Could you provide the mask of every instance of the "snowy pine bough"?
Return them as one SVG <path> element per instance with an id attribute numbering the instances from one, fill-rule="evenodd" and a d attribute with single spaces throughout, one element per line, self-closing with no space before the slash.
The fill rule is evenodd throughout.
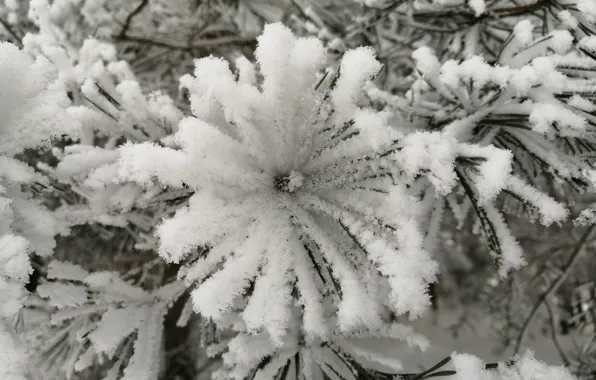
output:
<path id="1" fill-rule="evenodd" d="M 596 1 L 506 1 L 292 1 L 293 12 L 274 2 L 255 0 L 240 4 L 179 4 L 144 0 L 131 7 L 108 1 L 31 1 L 27 4 L 7 0 L 0 8 L 0 18 L 11 42 L 0 42 L 0 379 L 57 379 L 152 380 L 173 378 L 336 380 L 369 379 L 421 379 L 440 376 L 452 379 L 575 380 L 570 368 L 545 365 L 528 352 L 506 363 L 486 364 L 472 355 L 456 353 L 424 372 L 404 374 L 405 363 L 387 347 L 403 345 L 424 351 L 434 344 L 407 322 L 425 316 L 433 301 L 429 291 L 447 260 L 440 244 L 446 219 L 462 226 L 471 214 L 484 243 L 483 252 L 494 264 L 494 272 L 506 280 L 529 262 L 509 222 L 511 213 L 556 229 L 569 219 L 578 227 L 595 224 L 596 205 L 576 212 L 576 198 L 594 193 L 596 182 Z M 168 37 L 178 22 L 181 32 L 194 28 L 188 14 L 219 21 L 202 41 L 187 46 L 140 37 L 156 31 Z M 172 375 L 172 358 L 191 345 L 209 362 L 209 374 Z M 172 70 L 157 65 L 146 75 L 147 61 L 168 59 L 158 49 L 178 51 L 192 66 L 170 61 Z M 344 15 L 359 15 L 355 28 L 340 25 Z M 220 44 L 235 46 L 234 54 L 217 54 Z M 378 340 L 377 348 L 363 343 Z M 226 35 L 236 27 L 238 36 Z"/>

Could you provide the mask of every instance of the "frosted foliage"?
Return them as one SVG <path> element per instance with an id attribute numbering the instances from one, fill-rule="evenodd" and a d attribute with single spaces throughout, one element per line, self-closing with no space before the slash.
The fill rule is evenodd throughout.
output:
<path id="1" fill-rule="evenodd" d="M 0 248 L 0 347 L 0 377 L 8 379 L 20 379 L 24 369 L 25 352 L 14 338 L 8 318 L 12 318 L 22 306 L 27 293 L 24 287 L 33 271 L 28 256 L 31 251 L 45 256 L 51 254 L 55 244 L 53 238 L 58 229 L 48 211 L 22 191 L 22 185 L 44 182 L 44 178 L 34 172 L 33 168 L 11 157 L 25 149 L 48 145 L 51 139 L 76 130 L 79 125 L 68 117 L 66 109 L 69 103 L 64 93 L 54 86 L 50 77 L 51 65 L 46 59 L 40 58 L 34 61 L 10 43 L 2 42 L 0 46 Z"/>
<path id="2" fill-rule="evenodd" d="M 44 256 L 50 255 L 55 245 L 54 236 L 63 230 L 55 222 L 50 212 L 41 206 L 40 203 L 21 191 L 21 186 L 39 181 L 43 182 L 43 178 L 32 174 L 31 169 L 21 162 L 0 156 L 0 214 L 3 218 L 0 224 L 0 234 L 17 234 L 27 239 L 28 252 L 35 252 Z M 14 171 L 5 176 L 3 172 L 7 167 Z M 9 162 L 11 166 L 5 165 Z"/>
<path id="3" fill-rule="evenodd" d="M 323 374 L 331 378 L 338 373 L 346 380 L 356 380 L 364 376 L 370 376 L 355 358 L 386 367 L 398 372 L 403 366 L 399 359 L 387 354 L 391 342 L 397 340 L 416 349 L 427 350 L 429 341 L 424 337 L 414 332 L 412 328 L 398 323 L 382 325 L 373 329 L 355 330 L 348 334 L 336 332 L 331 334 L 326 342 L 316 341 L 302 342 L 298 317 L 293 312 L 289 325 L 290 327 L 280 346 L 272 343 L 267 333 L 248 334 L 234 318 L 229 322 L 233 323 L 238 334 L 227 342 L 227 349 L 222 356 L 224 364 L 214 375 L 214 379 L 220 380 L 227 379 L 242 380 L 254 372 L 256 379 L 270 379 L 285 368 L 290 368 L 296 380 L 316 380 L 325 378 Z M 376 339 L 378 344 L 373 347 L 362 342 L 366 339 Z M 207 347 L 207 353 L 214 354 L 218 352 L 218 347 L 214 345 Z M 267 358 L 265 365 L 260 364 Z"/>
<path id="4" fill-rule="evenodd" d="M 0 318 L 7 318 L 15 315 L 22 305 L 26 294 L 25 290 L 23 286 L 27 281 L 32 269 L 29 262 L 28 255 L 28 243 L 23 237 L 7 234 L 0 237 Z"/>
<path id="5" fill-rule="evenodd" d="M 429 178 L 430 182 L 436 187 L 438 192 L 444 195 L 450 193 L 457 181 L 456 175 L 454 171 L 454 162 L 457 156 L 457 142 L 453 139 L 438 133 L 429 133 L 417 132 L 409 135 L 405 138 L 408 143 L 401 152 L 404 156 L 404 166 L 407 171 L 413 174 L 417 174 L 421 169 L 426 168 L 430 169 L 432 174 Z"/>
<path id="6" fill-rule="evenodd" d="M 118 273 L 103 271 L 91 273 L 79 266 L 68 262 L 52 261 L 48 267 L 48 281 L 39 285 L 36 293 L 48 301 L 46 307 L 52 312 L 47 322 L 41 322 L 46 329 L 61 331 L 72 340 L 72 349 L 64 348 L 64 354 L 48 358 L 48 346 L 44 341 L 36 342 L 33 338 L 36 330 L 32 330 L 28 343 L 34 350 L 32 360 L 46 370 L 49 379 L 71 378 L 75 372 L 80 372 L 94 365 L 95 358 L 99 356 L 113 360 L 111 372 L 124 374 L 117 379 L 135 379 L 154 380 L 158 378 L 162 349 L 162 331 L 164 318 L 169 309 L 185 290 L 184 284 L 174 281 L 149 292 L 123 280 Z M 81 327 L 86 333 L 80 335 Z M 128 364 L 124 366 L 124 360 L 128 360 Z"/>
<path id="7" fill-rule="evenodd" d="M 516 25 L 513 31 L 516 39 L 523 45 L 529 44 L 533 39 L 532 33 L 533 27 L 531 21 L 527 20 L 523 20 Z"/>
<path id="8" fill-rule="evenodd" d="M 434 54 L 428 48 L 420 48 L 412 54 L 424 79 L 446 97 L 456 96 L 468 110 L 452 120 L 445 120 L 444 133 L 464 141 L 472 141 L 477 138 L 471 134 L 478 124 L 492 109 L 496 114 L 510 112 L 525 114 L 535 136 L 523 131 L 507 132 L 531 145 L 533 153 L 556 165 L 559 173 L 565 177 L 582 176 L 580 163 L 573 158 L 558 163 L 553 152 L 559 149 L 539 135 L 546 135 L 550 141 L 556 136 L 581 138 L 585 136 L 588 121 L 580 110 L 591 111 L 592 103 L 575 95 L 568 103 L 559 102 L 548 93 L 552 90 L 574 88 L 579 82 L 570 80 L 555 70 L 558 58 L 541 57 L 537 58 L 525 57 L 532 62 L 519 68 L 491 66 L 478 57 L 459 62 L 447 61 L 440 67 Z M 474 170 L 465 171 L 474 184 L 480 206 L 490 203 L 504 190 L 510 191 L 531 204 L 539 211 L 544 225 L 563 221 L 568 215 L 564 206 L 517 178 L 512 178 L 514 152 L 490 146 L 459 144 L 459 154 L 471 157 L 483 157 L 483 162 L 478 164 Z M 515 28 L 516 36 L 521 35 L 524 45 L 531 40 L 531 24 L 521 21 Z M 481 89 L 496 86 L 501 90 L 495 93 L 487 92 L 487 98 L 479 96 Z M 522 95 L 535 101 L 519 101 L 515 98 Z M 463 85 L 468 81 L 473 82 L 471 92 Z M 489 133 L 481 144 L 491 143 Z M 533 44 L 537 47 L 556 37 Z M 485 102 L 488 109 L 479 106 Z M 435 153 L 436 158 L 442 153 Z M 438 113 L 437 118 L 443 117 Z"/>
<path id="9" fill-rule="evenodd" d="M 3 42 L 0 46 L 0 86 L 2 93 L 0 105 L 0 150 L 2 154 L 12 155 L 18 153 L 27 148 L 31 148 L 44 144 L 48 144 L 51 137 L 58 137 L 65 133 L 72 133 L 77 130 L 77 123 L 69 117 L 65 109 L 70 104 L 65 94 L 58 89 L 53 88 L 45 69 L 49 63 L 41 58 L 34 62 L 15 46 L 9 43 Z"/>
<path id="10" fill-rule="evenodd" d="M 159 304 L 158 307 L 145 309 L 145 316 L 141 319 L 142 325 L 138 330 L 137 337 L 134 347 L 134 351 L 129 364 L 124 371 L 123 380 L 157 380 L 159 375 L 159 369 L 162 365 L 160 362 L 163 321 L 166 311 L 165 305 Z"/>
<path id="11" fill-rule="evenodd" d="M 83 282 L 89 273 L 81 267 L 68 262 L 52 261 L 48 267 L 47 279 L 70 280 Z"/>
<path id="12" fill-rule="evenodd" d="M 8 380 L 26 380 L 27 378 L 23 374 L 27 365 L 27 353 L 23 348 L 19 346 L 14 337 L 6 328 L 3 322 L 0 321 L 0 378 Z"/>
<path id="13" fill-rule="evenodd" d="M 476 15 L 476 16 L 480 16 L 484 13 L 486 9 L 486 5 L 484 0 L 469 0 L 468 3 Z"/>
<path id="14" fill-rule="evenodd" d="M 60 161 L 56 167 L 44 165 L 43 170 L 49 177 L 74 191 L 81 200 L 74 205 L 67 201 L 56 210 L 55 215 L 62 225 L 69 227 L 89 223 L 98 223 L 110 226 L 124 227 L 132 224 L 145 230 L 153 227 L 153 221 L 145 216 L 150 204 L 160 208 L 160 203 L 152 202 L 152 197 L 161 191 L 158 187 L 146 192 L 136 183 L 115 183 L 117 164 L 120 154 L 117 147 L 121 139 L 132 141 L 157 141 L 176 128 L 182 114 L 169 96 L 159 91 L 148 93 L 144 92 L 127 62 L 117 60 L 115 45 L 92 38 L 84 39 L 80 49 L 67 49 L 56 40 L 49 39 L 45 32 L 38 35 L 28 35 L 24 42 L 27 51 L 31 54 L 51 55 L 55 61 L 59 62 L 57 83 L 63 88 L 69 90 L 73 102 L 85 104 L 68 109 L 69 115 L 81 124 L 80 140 L 63 148 L 54 147 L 52 154 Z"/>
<path id="15" fill-rule="evenodd" d="M 6 234 L 0 236 L 0 377 L 4 379 L 18 380 L 25 379 L 24 375 L 28 357 L 27 353 L 16 338 L 11 325 L 8 320 L 17 313 L 22 306 L 26 296 L 24 286 L 32 270 L 28 257 L 28 243 L 23 237 Z M 3 225 L 5 215 L 1 215 L 0 219 Z"/>
<path id="16" fill-rule="evenodd" d="M 578 8 L 580 12 L 584 12 L 594 20 L 596 19 L 596 2 L 593 0 L 579 0 L 577 3 Z"/>
<path id="17" fill-rule="evenodd" d="M 146 310 L 135 307 L 126 307 L 121 309 L 114 309 L 110 308 L 107 312 L 103 314 L 102 318 L 98 325 L 97 329 L 89 337 L 97 352 L 105 352 L 112 356 L 123 339 L 139 328 L 140 324 L 146 313 Z"/>
<path id="18" fill-rule="evenodd" d="M 523 325 L 518 345 L 528 344 L 535 326 L 546 328 L 541 306 L 557 307 L 550 324 L 554 345 L 569 285 L 589 269 L 590 250 L 570 245 L 578 230 L 566 230 L 560 246 L 523 233 L 596 224 L 596 168 L 596 0 L 410 0 L 272 0 L 216 1 L 0 0 L 0 35 L 23 48 L 0 41 L 0 380 L 68 379 L 151 380 L 193 378 L 221 380 L 329 380 L 449 378 L 455 380 L 574 380 L 568 369 L 546 365 L 527 353 L 506 363 L 488 365 L 475 356 L 455 353 L 427 372 L 404 374 L 417 366 L 399 353 L 432 349 L 432 342 L 407 323 L 429 312 L 443 313 L 443 305 L 491 306 L 489 320 L 511 339 Z M 530 276 L 538 286 L 523 288 Z M 564 357 L 571 367 L 584 364 Z M 511 308 L 500 307 L 511 296 Z M 593 244 L 589 229 L 584 243 Z M 526 325 L 520 319 L 531 309 Z M 575 225 L 563 223 L 572 215 Z"/>
<path id="19" fill-rule="evenodd" d="M 533 353 L 529 351 L 522 356 L 515 359 L 514 364 L 507 366 L 502 362 L 497 369 L 486 369 L 482 360 L 472 355 L 466 354 L 453 354 L 452 358 L 455 371 L 454 380 L 575 380 L 576 378 L 564 367 L 551 366 L 535 359 Z"/>
<path id="20" fill-rule="evenodd" d="M 170 186 L 187 185 L 196 191 L 188 204 L 158 228 L 159 252 L 166 261 L 180 262 L 193 253 L 197 247 L 209 247 L 208 254 L 179 272 L 188 283 L 200 282 L 193 295 L 196 311 L 215 320 L 222 319 L 253 280 L 256 284 L 242 317 L 251 330 L 266 329 L 277 346 L 288 328 L 291 283 L 295 281 L 305 310 L 304 328 L 309 337 L 324 337 L 322 299 L 331 297 L 338 316 L 338 325 L 344 332 L 362 326 L 376 326 L 381 323 L 380 312 L 385 302 L 398 313 L 419 316 L 430 302 L 425 287 L 435 277 L 436 265 L 422 248 L 422 237 L 417 226 L 415 200 L 403 185 L 412 181 L 417 171 L 399 174 L 395 168 L 402 155 L 396 153 L 408 143 L 399 143 L 400 134 L 387 126 L 386 115 L 362 108 L 357 103 L 362 86 L 381 68 L 371 50 L 362 48 L 346 53 L 341 63 L 339 76 L 327 92 L 315 89 L 325 57 L 325 50 L 319 40 L 294 37 L 288 29 L 280 24 L 267 25 L 259 40 L 256 55 L 264 80 L 260 90 L 246 81 L 237 82 L 225 61 L 212 57 L 196 60 L 194 77 L 184 77 L 181 84 L 189 90 L 195 117 L 183 119 L 174 138 L 179 150 L 147 144 L 125 145 L 121 150 L 120 177 L 148 184 L 153 177 Z M 372 296 L 364 281 L 373 265 L 380 270 L 376 273 L 389 281 L 390 291 L 382 297 Z M 331 283 L 315 280 L 332 276 L 342 291 L 341 298 Z M 423 159 L 417 166 L 424 168 L 429 162 Z"/>
<path id="21" fill-rule="evenodd" d="M 28 249 L 28 243 L 24 238 L 12 235 L 5 235 L 0 237 L 0 253 L 1 251 L 0 261 L 2 265 L 0 268 L 2 275 L 15 281 L 23 283 L 27 280 L 31 270 L 30 265 L 26 259 L 26 253 Z"/>

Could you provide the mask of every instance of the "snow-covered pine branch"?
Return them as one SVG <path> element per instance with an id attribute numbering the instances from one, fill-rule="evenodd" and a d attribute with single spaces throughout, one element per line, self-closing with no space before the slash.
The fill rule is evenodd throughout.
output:
<path id="1" fill-rule="evenodd" d="M 327 379 L 392 378 L 406 363 L 386 351 L 391 341 L 425 350 L 430 343 L 404 322 L 422 316 L 430 304 L 429 288 L 453 251 L 444 249 L 444 232 L 470 237 L 443 222 L 449 219 L 460 227 L 471 213 L 474 233 L 482 229 L 501 276 L 528 264 L 530 274 L 536 254 L 523 255 L 510 214 L 520 209 L 547 227 L 577 213 L 569 192 L 593 193 L 596 55 L 595 0 L 476 0 L 352 1 L 322 0 L 170 1 L 38 0 L 20 3 L 8 0 L 0 4 L 0 31 L 24 49 L 0 44 L 0 81 L 6 94 L 0 103 L 0 309 L 2 317 L 12 317 L 27 300 L 16 321 L 41 377 L 74 379 L 98 370 L 106 380 L 169 378 L 172 358 L 166 351 L 170 318 L 199 331 L 216 379 Z M 454 378 L 572 378 L 568 371 L 537 362 L 529 355 L 495 368 L 469 356 L 452 355 L 453 370 L 400 375 L 404 379 L 449 375 Z M 1 375 L 20 377 L 28 358 L 6 318 L 0 323 Z M 50 255 L 57 232 L 71 234 L 55 254 L 75 257 L 80 266 L 42 259 L 36 266 L 33 296 L 23 291 L 32 271 L 29 254 Z M 536 278 L 548 280 L 559 267 L 551 260 Z M 577 224 L 594 223 L 594 205 L 576 219 Z M 24 149 L 36 149 L 34 169 L 23 162 Z M 95 246 L 88 231 L 110 235 Z M 71 134 L 70 140 L 49 144 L 64 133 Z M 187 71 L 194 56 L 194 75 L 179 76 Z M 479 286 L 493 286 L 490 279 L 478 279 Z"/>
<path id="2" fill-rule="evenodd" d="M 31 56 L 47 56 L 57 63 L 55 70 L 58 77 L 56 84 L 69 94 L 74 106 L 70 110 L 71 114 L 81 125 L 81 132 L 75 143 L 53 148 L 53 154 L 59 161 L 56 167 L 40 164 L 41 168 L 59 188 L 54 188 L 54 194 L 62 204 L 54 213 L 67 227 L 96 223 L 124 228 L 131 226 L 139 233 L 149 233 L 161 216 L 162 202 L 185 195 L 180 192 L 166 193 L 159 185 L 146 192 L 134 183 L 115 183 L 117 161 L 119 157 L 118 146 L 124 141 L 149 141 L 158 142 L 176 128 L 182 114 L 170 97 L 157 90 L 148 94 L 144 92 L 127 61 L 117 59 L 116 47 L 111 43 L 92 38 L 84 39 L 78 48 L 70 45 L 64 35 L 51 32 L 58 28 L 55 8 L 60 4 L 53 4 L 50 8 L 46 1 L 38 1 L 29 11 L 40 26 L 40 33 L 28 34 L 23 40 L 24 48 Z M 147 248 L 152 246 L 139 236 L 139 242 Z M 153 206 L 152 212 L 146 211 Z"/>
<path id="3" fill-rule="evenodd" d="M 425 47 L 416 50 L 413 55 L 420 76 L 405 97 L 390 96 L 374 88 L 368 90 L 368 95 L 394 108 L 399 116 L 397 123 L 406 125 L 410 129 L 440 131 L 462 142 L 473 143 L 475 147 L 466 148 L 468 156 L 481 156 L 480 150 L 493 150 L 494 159 L 470 166 L 471 160 L 459 160 L 457 166 L 458 182 L 467 196 L 461 206 L 465 210 L 473 208 L 480 219 L 491 249 L 498 254 L 510 254 L 519 249 L 507 230 L 500 212 L 491 205 L 499 193 L 503 192 L 534 212 L 544 225 L 563 221 L 569 214 L 565 206 L 538 190 L 545 177 L 560 187 L 565 186 L 579 192 L 592 191 L 593 185 L 590 179 L 594 141 L 592 108 L 594 103 L 589 94 L 594 85 L 591 73 L 596 67 L 595 61 L 572 49 L 572 37 L 568 32 L 556 31 L 545 37 L 532 42 L 532 35 L 526 36 L 523 31 L 532 26 L 522 21 L 514 30 L 501 58 L 503 63 L 489 64 L 478 56 L 461 61 L 448 60 L 441 64 L 431 50 Z M 584 73 L 570 72 L 580 67 L 584 68 Z M 523 42 L 528 47 L 515 43 L 516 39 Z M 454 191 L 450 197 L 458 196 Z M 426 197 L 431 203 L 433 197 Z"/>
<path id="4" fill-rule="evenodd" d="M 401 133 L 399 124 L 388 126 L 388 114 L 358 105 L 362 88 L 381 68 L 370 49 L 360 48 L 346 52 L 336 73 L 324 74 L 325 50 L 318 40 L 297 38 L 281 24 L 268 25 L 259 40 L 256 55 L 264 81 L 257 87 L 253 68 L 242 60 L 236 80 L 226 61 L 212 57 L 196 60 L 194 77 L 184 76 L 180 82 L 189 92 L 194 117 L 183 119 L 173 139 L 178 148 L 158 146 L 152 143 L 124 145 L 121 149 L 120 178 L 150 185 L 155 178 L 167 186 L 194 189 L 188 205 L 158 227 L 159 252 L 167 261 L 185 264 L 179 275 L 190 285 L 197 284 L 192 294 L 195 310 L 207 318 L 224 322 L 230 313 L 239 313 L 248 332 L 267 332 L 273 346 L 282 350 L 295 313 L 303 314 L 299 323 L 307 341 L 329 341 L 329 318 L 336 318 L 340 331 L 346 333 L 361 328 L 380 328 L 384 309 L 416 318 L 428 307 L 427 283 L 433 281 L 437 266 L 425 250 L 419 223 L 423 210 L 414 185 L 427 179 L 441 195 L 447 194 L 463 177 L 457 166 L 466 166 L 466 177 L 475 188 L 477 201 L 490 219 L 503 273 L 524 263 L 521 252 L 498 211 L 490 203 L 505 188 L 543 207 L 545 223 L 562 220 L 567 210 L 511 175 L 511 154 L 506 150 L 463 142 L 458 134 L 433 132 Z M 292 307 L 294 297 L 303 309 Z"/>
<path id="5" fill-rule="evenodd" d="M 226 62 L 213 57 L 196 61 L 195 77 L 183 77 L 182 84 L 190 91 L 194 117 L 183 120 L 174 138 L 180 149 L 165 148 L 150 144 L 125 145 L 121 150 L 121 177 L 145 183 L 155 177 L 167 185 L 180 187 L 184 185 L 196 190 L 189 205 L 159 227 L 160 253 L 168 261 L 192 260 L 182 274 L 191 284 L 213 274 L 193 292 L 196 309 L 208 318 L 220 319 L 229 311 L 234 301 L 255 280 L 254 290 L 246 308 L 245 321 L 253 329 L 265 328 L 279 344 L 287 328 L 292 291 L 291 284 L 295 282 L 305 308 L 305 330 L 310 337 L 324 337 L 322 297 L 333 296 L 339 311 L 339 324 L 346 331 L 364 324 L 379 324 L 383 300 L 371 293 L 366 284 L 362 278 L 376 278 L 373 262 L 392 284 L 392 307 L 418 316 L 426 305 L 425 284 L 433 278 L 435 267 L 421 248 L 421 237 L 417 238 L 415 214 L 400 207 L 400 201 L 416 204 L 408 195 L 403 182 L 394 184 L 391 179 L 400 176 L 381 162 L 380 152 L 387 156 L 398 147 L 398 134 L 386 125 L 384 115 L 357 106 L 356 101 L 361 87 L 380 67 L 369 49 L 358 49 L 347 54 L 342 61 L 340 75 L 330 81 L 333 87 L 325 93 L 318 74 L 324 63 L 325 53 L 321 43 L 314 39 L 296 39 L 287 28 L 275 23 L 267 27 L 259 42 L 257 56 L 264 79 L 261 91 L 250 82 L 236 82 Z M 198 245 L 211 247 L 206 257 L 189 257 Z M 222 270 L 211 273 L 223 259 L 225 264 Z M 357 306 L 365 299 L 370 299 L 370 307 Z M 277 294 L 268 294 L 272 286 L 279 288 Z M 407 287 L 412 293 L 400 294 Z M 257 274 L 262 265 L 265 273 Z M 312 283 L 318 277 L 322 283 Z"/>
<path id="6" fill-rule="evenodd" d="M 77 265 L 66 262 L 51 261 L 48 267 L 47 282 L 40 284 L 37 289 L 37 296 L 49 301 L 45 304 L 38 298 L 33 298 L 28 304 L 29 308 L 24 311 L 23 318 L 31 320 L 21 333 L 29 347 L 35 353 L 31 360 L 39 367 L 36 376 L 43 374 L 49 378 L 74 378 L 75 374 L 104 361 L 111 363 L 105 379 L 140 380 L 156 380 L 163 368 L 163 325 L 166 313 L 185 290 L 184 283 L 173 282 L 149 291 L 124 281 L 119 273 L 107 271 L 91 273 Z"/>
<path id="7" fill-rule="evenodd" d="M 8 322 L 20 309 L 27 293 L 24 287 L 33 269 L 30 264 L 28 254 L 33 253 L 45 256 L 50 255 L 54 247 L 54 235 L 61 231 L 50 214 L 22 188 L 37 186 L 44 186 L 45 178 L 24 162 L 14 157 L 26 149 L 48 146 L 51 138 L 60 137 L 64 134 L 77 132 L 78 124 L 69 114 L 67 108 L 69 104 L 66 94 L 56 87 L 52 77 L 50 62 L 42 58 L 34 61 L 12 44 L 4 42 L 0 44 L 0 88 L 2 92 L 0 104 L 0 292 L 0 377 L 18 379 L 23 368 L 23 352 L 11 333 L 12 328 Z"/>

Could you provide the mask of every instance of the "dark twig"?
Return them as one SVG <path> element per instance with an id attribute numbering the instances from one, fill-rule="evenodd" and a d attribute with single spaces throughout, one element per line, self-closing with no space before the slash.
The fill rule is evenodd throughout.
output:
<path id="1" fill-rule="evenodd" d="M 562 347 L 560 343 L 559 338 L 557 331 L 557 326 L 556 322 L 555 313 L 549 301 L 545 299 L 545 305 L 549 314 L 551 335 L 552 340 L 565 366 L 569 366 L 570 362 Z"/>
<path id="2" fill-rule="evenodd" d="M 0 18 L 0 23 L 16 41 L 21 47 L 22 45 L 22 38 L 16 34 L 16 33 L 12 28 L 7 22 Z"/>
<path id="3" fill-rule="evenodd" d="M 514 350 L 515 353 L 518 353 L 522 343 L 528 332 L 528 329 L 535 315 L 545 301 L 553 294 L 554 294 L 565 280 L 570 272 L 572 267 L 576 264 L 584 251 L 585 245 L 596 226 L 594 225 L 588 228 L 576 245 L 570 257 L 562 270 L 561 274 L 559 276 L 539 298 L 537 303 L 534 306 L 523 324 L 522 329 L 517 338 Z"/>
<path id="4" fill-rule="evenodd" d="M 140 4 L 128 15 L 125 21 L 122 29 L 120 32 L 119 37 L 124 37 L 128 31 L 130 27 L 133 18 L 137 15 L 149 4 L 149 0 L 142 0 Z"/>

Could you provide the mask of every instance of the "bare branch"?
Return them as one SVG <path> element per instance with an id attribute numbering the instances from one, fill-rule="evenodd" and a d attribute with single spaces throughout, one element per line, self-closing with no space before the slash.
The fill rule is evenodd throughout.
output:
<path id="1" fill-rule="evenodd" d="M 555 313 L 549 301 L 545 299 L 545 305 L 547 309 L 549 316 L 550 323 L 551 337 L 556 348 L 565 366 L 569 366 L 570 362 L 561 345 L 559 339 L 557 331 L 557 326 L 556 322 Z"/>
<path id="2" fill-rule="evenodd" d="M 119 35 L 119 37 L 124 37 L 128 31 L 130 27 L 133 18 L 137 15 L 149 4 L 149 0 L 142 0 L 140 4 L 128 15 L 125 21 L 122 29 Z"/>
<path id="3" fill-rule="evenodd" d="M 593 231 L 596 225 L 591 225 L 582 236 L 576 245 L 569 259 L 565 265 L 560 275 L 540 297 L 523 324 L 522 329 L 517 338 L 514 350 L 515 353 L 518 353 L 522 343 L 528 332 L 528 329 L 535 315 L 544 302 L 553 294 L 555 293 L 567 277 L 570 272 L 572 267 L 576 264 L 584 251 L 585 245 Z"/>

